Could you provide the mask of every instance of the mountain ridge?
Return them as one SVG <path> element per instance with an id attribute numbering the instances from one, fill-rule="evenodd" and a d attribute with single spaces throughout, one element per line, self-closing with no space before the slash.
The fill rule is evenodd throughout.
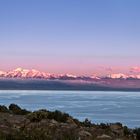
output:
<path id="1" fill-rule="evenodd" d="M 44 72 L 34 69 L 29 69 L 17 68 L 15 69 L 10 71 L 4 72 L 6 71 L 0 71 L 0 77 L 3 78 L 20 78 L 27 79 L 31 78 L 38 79 L 52 79 L 50 80 L 54 79 L 57 80 L 55 79 L 62 80 L 84 80 L 88 81 L 89 79 L 89 81 L 94 79 L 94 80 L 96 79 L 97 80 L 109 78 L 107 79 L 140 79 L 140 74 L 135 75 L 129 74 L 118 73 L 112 74 L 105 76 L 80 76 L 69 74 L 56 74 L 58 75 L 47 73 L 49 72 Z"/>

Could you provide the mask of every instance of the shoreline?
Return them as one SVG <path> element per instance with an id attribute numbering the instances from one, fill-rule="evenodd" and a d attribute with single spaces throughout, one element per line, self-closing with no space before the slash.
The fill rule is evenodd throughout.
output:
<path id="1" fill-rule="evenodd" d="M 26 79 L 22 80 L 16 79 L 0 79 L 0 90 L 57 90 L 62 91 L 60 90 L 71 91 L 109 91 L 135 92 L 140 92 L 140 80 L 125 80 L 119 79 L 111 80 L 107 79 L 99 81 L 77 81 L 77 82 L 74 80 L 50 80 L 32 79 Z M 127 86 L 129 85 L 134 85 L 132 86 Z"/>
<path id="2" fill-rule="evenodd" d="M 100 90 L 102 89 L 96 90 L 88 90 L 84 89 L 86 90 L 82 89 L 26 89 L 16 88 L 18 89 L 14 88 L 15 89 L 11 88 L 13 89 L 5 89 L 7 88 L 3 89 L 0 88 L 0 91 L 84 91 L 95 92 L 93 91 L 101 92 L 99 91 L 104 92 L 140 92 L 140 89 L 133 90 L 129 89 L 123 90 L 125 89 L 121 90 L 117 89 L 119 90 Z"/>

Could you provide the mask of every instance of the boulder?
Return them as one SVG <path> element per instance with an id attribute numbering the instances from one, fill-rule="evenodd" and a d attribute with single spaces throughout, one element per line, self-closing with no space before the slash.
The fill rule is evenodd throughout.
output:
<path id="1" fill-rule="evenodd" d="M 79 139 L 82 140 L 91 140 L 92 138 L 92 134 L 87 131 L 82 130 L 82 131 L 79 132 Z"/>
<path id="2" fill-rule="evenodd" d="M 97 140 L 112 140 L 112 137 L 108 135 L 104 134 L 100 136 L 97 136 Z"/>

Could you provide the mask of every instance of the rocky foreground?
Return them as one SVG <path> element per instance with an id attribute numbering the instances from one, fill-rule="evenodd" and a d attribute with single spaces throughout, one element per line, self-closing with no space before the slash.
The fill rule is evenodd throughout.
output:
<path id="1" fill-rule="evenodd" d="M 18 106 L 14 104 L 11 104 L 8 108 L 5 106 L 0 106 L 0 140 L 140 140 L 140 129 L 134 129 L 136 130 L 129 129 L 125 126 L 121 126 L 123 125 L 119 123 L 111 124 L 101 124 L 97 125 L 93 124 L 87 119 L 86 118 L 84 122 L 81 122 L 76 119 L 72 118 L 69 114 L 63 113 L 59 111 L 52 112 L 45 110 L 41 110 L 33 112 L 28 111 L 24 109 L 22 109 Z"/>

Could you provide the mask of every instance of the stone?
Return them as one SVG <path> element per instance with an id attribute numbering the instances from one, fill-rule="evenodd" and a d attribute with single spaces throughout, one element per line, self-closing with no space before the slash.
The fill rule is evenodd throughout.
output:
<path id="1" fill-rule="evenodd" d="M 82 137 L 92 137 L 91 133 L 90 133 L 87 131 L 83 131 L 85 130 L 81 131 L 80 130 L 79 135 Z"/>
<path id="2" fill-rule="evenodd" d="M 97 140 L 112 140 L 112 137 L 108 135 L 102 134 L 104 135 L 98 136 L 97 135 Z"/>

